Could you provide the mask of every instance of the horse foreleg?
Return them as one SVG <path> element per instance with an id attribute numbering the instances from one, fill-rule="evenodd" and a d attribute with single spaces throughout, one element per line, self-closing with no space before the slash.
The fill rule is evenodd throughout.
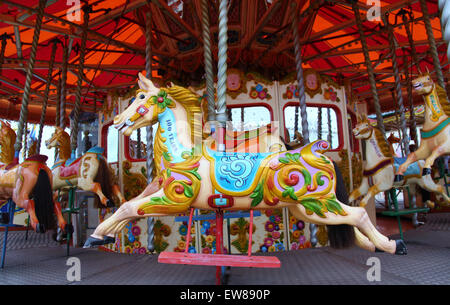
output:
<path id="1" fill-rule="evenodd" d="M 58 221 L 58 225 L 60 229 L 64 231 L 67 224 L 62 214 L 62 211 L 60 203 L 56 200 L 54 200 L 54 212 L 56 216 Z"/>
<path id="2" fill-rule="evenodd" d="M 360 207 L 365 207 L 370 199 L 371 198 L 373 197 L 381 191 L 379 185 L 380 184 L 377 184 L 369 188 L 368 192 L 361 201 L 360 203 Z"/>
<path id="3" fill-rule="evenodd" d="M 353 202 L 354 201 L 360 197 L 368 193 L 369 187 L 368 178 L 366 177 L 364 177 L 360 185 L 357 189 L 353 190 L 349 197 L 349 202 Z"/>
<path id="4" fill-rule="evenodd" d="M 78 182 L 78 187 L 86 191 L 90 191 L 96 193 L 99 198 L 101 203 L 105 206 L 107 206 L 107 202 L 108 200 L 104 194 L 103 193 L 101 187 L 99 183 L 95 182 L 91 179 L 82 179 L 80 178 Z"/>
<path id="5" fill-rule="evenodd" d="M 430 155 L 425 161 L 425 163 L 423 171 L 423 175 L 430 175 L 431 173 L 431 168 L 437 158 L 442 155 L 450 152 L 445 146 L 441 145 L 442 146 L 438 146 L 433 149 L 431 154 Z"/>
<path id="6" fill-rule="evenodd" d="M 114 184 L 112 187 L 113 194 L 119 198 L 120 202 L 120 204 L 122 204 L 126 202 L 126 200 L 122 194 L 118 185 Z"/>
<path id="7" fill-rule="evenodd" d="M 355 241 L 356 245 L 360 247 L 369 251 L 374 252 L 376 249 L 375 245 L 363 234 L 355 227 L 354 226 L 355 237 Z"/>
<path id="8" fill-rule="evenodd" d="M 409 165 L 417 161 L 418 160 L 423 160 L 427 158 L 430 152 L 427 146 L 422 143 L 418 149 L 416 151 L 409 154 L 406 161 L 402 164 L 399 167 L 397 171 L 396 175 L 403 175 L 404 173 L 407 169 Z"/>

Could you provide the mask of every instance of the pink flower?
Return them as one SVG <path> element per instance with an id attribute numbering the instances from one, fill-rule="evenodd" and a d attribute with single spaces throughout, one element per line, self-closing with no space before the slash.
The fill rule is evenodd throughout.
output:
<path id="1" fill-rule="evenodd" d="M 306 237 L 304 235 L 300 235 L 299 239 L 298 239 L 300 244 L 302 245 L 305 244 L 306 240 Z"/>
<path id="2" fill-rule="evenodd" d="M 272 234 L 272 238 L 275 239 L 275 240 L 280 238 L 281 234 L 279 231 L 273 231 Z"/>
<path id="3" fill-rule="evenodd" d="M 298 244 L 295 242 L 291 244 L 291 250 L 297 250 L 298 248 Z"/>
<path id="4" fill-rule="evenodd" d="M 268 247 L 272 246 L 274 242 L 272 238 L 265 238 L 264 240 L 264 244 L 267 248 Z"/>

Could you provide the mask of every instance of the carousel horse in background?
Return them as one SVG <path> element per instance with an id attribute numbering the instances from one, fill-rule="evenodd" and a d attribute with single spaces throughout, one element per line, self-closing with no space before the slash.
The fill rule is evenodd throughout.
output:
<path id="1" fill-rule="evenodd" d="M 421 143 L 417 150 L 409 154 L 405 162 L 399 166 L 395 180 L 401 180 L 409 165 L 419 160 L 426 160 L 423 167 L 422 174 L 427 180 L 431 181 L 431 167 L 437 158 L 450 153 L 450 103 L 446 97 L 445 90 L 438 85 L 434 83 L 430 75 L 426 74 L 412 81 L 414 90 L 419 94 L 423 96 L 425 104 L 425 120 L 421 136 Z"/>
<path id="2" fill-rule="evenodd" d="M 443 197 L 448 204 L 450 199 L 444 192 L 443 186 L 436 184 L 433 180 L 421 175 L 422 170 L 425 166 L 425 162 L 420 160 L 410 165 L 404 173 L 405 179 L 401 181 L 394 181 L 395 171 L 401 163 L 405 162 L 405 158 L 398 158 L 394 157 L 388 144 L 379 129 L 371 125 L 366 115 L 359 117 L 356 127 L 352 130 L 355 138 L 365 141 L 365 152 L 367 160 L 364 165 L 363 179 L 360 186 L 351 193 L 350 198 L 351 202 L 362 196 L 364 196 L 360 203 L 360 207 L 368 204 L 369 199 L 379 193 L 395 188 L 410 186 L 410 191 L 414 194 L 416 185 L 428 191 L 433 192 Z M 369 179 L 371 179 L 373 184 L 371 187 Z"/>
<path id="3" fill-rule="evenodd" d="M 348 198 L 341 173 L 332 161 L 322 153 L 329 149 L 329 142 L 318 140 L 295 150 L 260 153 L 217 152 L 210 149 L 212 138 L 202 140 L 202 121 L 195 118 L 202 112 L 197 95 L 185 88 L 173 85 L 166 88 L 156 88 L 150 80 L 139 74 L 139 89 L 132 104 L 114 119 L 115 127 L 127 137 L 136 129 L 159 122 L 154 145 L 154 156 L 157 175 L 147 190 L 136 198 L 125 203 L 112 215 L 100 224 L 86 242 L 85 248 L 105 244 L 114 241 L 114 237 L 131 219 L 171 215 L 185 212 L 190 208 L 209 210 L 225 209 L 230 210 L 261 210 L 287 207 L 295 217 L 307 222 L 328 226 L 331 247 L 349 246 L 355 241 L 360 246 L 371 251 L 379 250 L 394 254 L 407 254 L 406 245 L 400 240 L 390 240 L 376 229 L 371 222 L 364 208 L 346 205 Z"/>
<path id="4" fill-rule="evenodd" d="M 0 121 L 0 145 L 1 149 L 0 156 L 0 200 L 7 200 L 12 199 L 16 205 L 26 210 L 30 217 L 31 225 L 36 232 L 42 233 L 55 227 L 55 221 L 54 216 L 56 215 L 58 223 L 58 228 L 64 232 L 71 229 L 64 219 L 61 213 L 61 208 L 58 202 L 53 202 L 52 189 L 52 173 L 45 163 L 48 157 L 41 155 L 35 155 L 28 158 L 23 162 L 19 164 L 14 162 L 14 144 L 16 139 L 16 135 L 14 131 L 8 123 Z"/>
<path id="5" fill-rule="evenodd" d="M 401 142 L 401 139 L 395 136 L 393 132 L 391 132 L 391 133 L 387 139 L 387 140 L 389 144 L 389 148 L 392 155 L 394 156 L 396 155 L 395 150 L 393 146 L 393 144 L 397 144 Z"/>
<path id="6" fill-rule="evenodd" d="M 73 187 L 78 187 L 86 191 L 91 191 L 98 195 L 101 203 L 105 206 L 114 206 L 113 195 L 117 197 L 122 204 L 126 200 L 121 193 L 118 185 L 113 182 L 109 167 L 103 155 L 104 149 L 99 147 L 94 147 L 90 149 L 82 156 L 74 160 L 69 157 L 71 157 L 70 142 L 70 137 L 61 127 L 56 127 L 54 132 L 50 139 L 45 142 L 48 149 L 55 148 L 59 151 L 59 159 L 52 168 L 53 178 L 53 190 L 67 190 Z"/>

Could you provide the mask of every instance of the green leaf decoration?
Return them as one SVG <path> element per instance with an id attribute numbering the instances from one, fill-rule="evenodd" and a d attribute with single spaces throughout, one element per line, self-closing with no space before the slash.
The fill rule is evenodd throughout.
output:
<path id="1" fill-rule="evenodd" d="M 321 217 L 325 218 L 326 217 L 322 211 L 322 206 L 321 202 L 317 199 L 313 198 L 307 198 L 300 201 L 300 202 L 305 208 L 305 209 L 310 211 L 316 214 Z"/>
<path id="2" fill-rule="evenodd" d="M 183 185 L 184 189 L 184 195 L 189 198 L 192 198 L 194 194 L 193 191 L 192 187 L 183 182 L 179 181 L 179 183 Z"/>
<path id="3" fill-rule="evenodd" d="M 322 176 L 323 178 L 324 174 L 320 172 L 319 171 L 316 175 L 315 179 L 317 184 L 320 186 L 323 186 L 325 182 L 322 180 L 321 179 Z"/>
<path id="4" fill-rule="evenodd" d="M 290 198 L 294 200 L 298 200 L 298 198 L 295 194 L 295 191 L 293 187 L 291 186 L 287 187 L 283 192 L 282 195 L 283 197 L 287 197 L 289 195 Z"/>
<path id="5" fill-rule="evenodd" d="M 171 160 L 172 162 L 172 158 L 170 154 L 171 153 L 165 152 L 163 152 L 163 156 L 165 160 L 170 162 Z"/>
<path id="6" fill-rule="evenodd" d="M 196 168 L 192 170 L 188 170 L 187 172 L 190 173 L 195 176 L 198 180 L 202 180 L 200 175 L 199 175 L 197 171 L 199 169 L 197 168 Z"/>
<path id="7" fill-rule="evenodd" d="M 250 198 L 253 198 L 251 205 L 251 207 L 255 207 L 260 204 L 260 203 L 263 199 L 263 188 L 264 180 L 262 180 L 257 186 L 254 191 L 250 196 Z"/>
<path id="8" fill-rule="evenodd" d="M 166 170 L 167 176 L 168 177 L 172 176 L 171 175 L 171 170 L 169 169 Z"/>
<path id="9" fill-rule="evenodd" d="M 304 169 L 301 169 L 302 174 L 304 178 L 304 181 L 305 185 L 311 185 L 311 180 L 312 182 L 311 175 L 308 170 Z"/>
<path id="10" fill-rule="evenodd" d="M 290 163 L 289 159 L 284 157 L 280 157 L 279 160 L 279 162 L 285 164 L 289 164 Z"/>

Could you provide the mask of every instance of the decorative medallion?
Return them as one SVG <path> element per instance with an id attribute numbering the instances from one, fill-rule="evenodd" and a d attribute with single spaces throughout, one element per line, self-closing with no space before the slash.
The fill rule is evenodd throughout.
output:
<path id="1" fill-rule="evenodd" d="M 321 94 L 322 92 L 322 87 L 321 89 L 322 81 L 320 75 L 315 70 L 311 69 L 308 69 L 304 71 L 304 78 L 305 90 L 308 95 L 312 98 L 317 94 Z"/>

